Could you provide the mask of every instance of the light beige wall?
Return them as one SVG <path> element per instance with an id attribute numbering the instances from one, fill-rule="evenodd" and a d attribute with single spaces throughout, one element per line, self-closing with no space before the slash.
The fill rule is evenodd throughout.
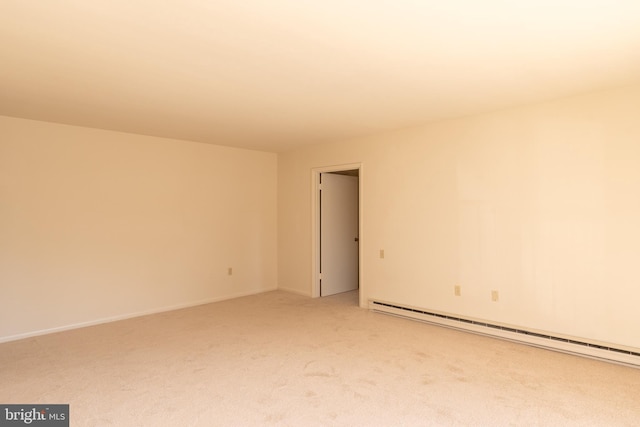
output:
<path id="1" fill-rule="evenodd" d="M 638 303 L 640 296 L 640 138 L 640 86 L 476 116 L 353 141 L 309 147 L 279 154 L 279 287 L 309 294 L 311 290 L 311 168 L 363 161 L 362 290 L 366 298 L 375 298 L 460 315 L 640 348 Z M 491 302 L 492 289 L 499 290 L 500 302 Z M 462 297 L 454 297 L 455 284 L 461 285 Z M 385 259 L 378 259 L 378 249 L 385 249 Z"/>
<path id="2" fill-rule="evenodd" d="M 95 322 L 258 292 L 276 288 L 277 158 L 275 154 L 4 117 L 0 119 L 0 341 L 53 329 Z M 233 267 L 233 276 L 227 275 L 227 267 Z"/>

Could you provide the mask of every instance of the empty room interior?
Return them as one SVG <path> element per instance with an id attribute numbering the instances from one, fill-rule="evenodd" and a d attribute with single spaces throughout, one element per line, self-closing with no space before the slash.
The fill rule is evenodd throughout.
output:
<path id="1" fill-rule="evenodd" d="M 482 1 L 182 1 L 134 2 L 97 0 L 56 2 L 0 1 L 0 405 L 69 405 L 71 426 L 346 425 L 637 425 L 640 408 L 640 1 Z M 328 218 L 349 205 L 350 231 Z"/>

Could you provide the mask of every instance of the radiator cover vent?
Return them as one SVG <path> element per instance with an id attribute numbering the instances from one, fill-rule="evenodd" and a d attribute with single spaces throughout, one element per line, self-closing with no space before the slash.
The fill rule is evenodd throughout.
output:
<path id="1" fill-rule="evenodd" d="M 640 352 L 622 348 L 552 335 L 519 328 L 506 326 L 439 313 L 374 300 L 370 300 L 369 308 L 374 311 L 408 318 L 451 328 L 509 340 L 558 351 L 619 363 L 636 367 L 640 367 Z"/>

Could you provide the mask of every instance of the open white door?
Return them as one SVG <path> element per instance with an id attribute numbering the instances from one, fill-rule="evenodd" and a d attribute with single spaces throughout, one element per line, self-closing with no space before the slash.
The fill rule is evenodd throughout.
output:
<path id="1" fill-rule="evenodd" d="M 321 173 L 320 200 L 320 296 L 326 296 L 358 289 L 358 258 L 359 254 L 358 245 L 358 222 L 359 218 L 358 205 L 358 177 L 328 173 Z"/>

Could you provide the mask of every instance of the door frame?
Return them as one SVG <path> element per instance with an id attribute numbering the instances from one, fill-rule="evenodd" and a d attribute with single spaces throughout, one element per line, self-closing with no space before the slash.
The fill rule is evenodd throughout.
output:
<path id="1" fill-rule="evenodd" d="M 312 298 L 320 297 L 320 281 L 319 277 L 320 265 L 320 194 L 319 190 L 320 182 L 320 175 L 323 173 L 335 172 L 349 170 L 358 170 L 358 236 L 359 240 L 358 251 L 358 279 L 359 307 L 366 307 L 364 299 L 362 265 L 363 231 L 363 162 L 353 163 L 311 168 L 311 194 L 312 236 L 311 240 L 312 246 L 311 250 L 312 256 L 311 264 Z"/>

